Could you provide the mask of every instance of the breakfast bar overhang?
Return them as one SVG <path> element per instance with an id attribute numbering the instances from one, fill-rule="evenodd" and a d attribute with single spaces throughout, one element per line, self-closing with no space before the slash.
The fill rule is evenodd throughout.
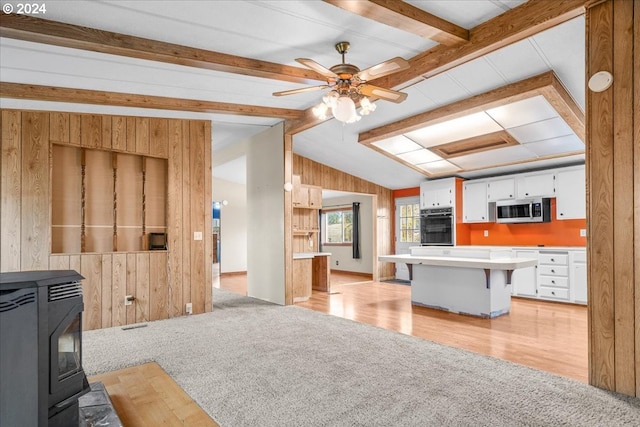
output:
<path id="1" fill-rule="evenodd" d="M 535 266 L 539 262 L 535 259 L 512 258 L 511 251 L 494 247 L 480 248 L 475 247 L 461 248 L 411 247 L 411 253 L 406 255 L 387 255 L 377 257 L 380 262 L 406 263 L 409 270 L 411 283 L 411 296 L 412 304 L 463 314 L 491 318 L 509 313 L 511 294 L 511 273 L 516 269 Z"/>

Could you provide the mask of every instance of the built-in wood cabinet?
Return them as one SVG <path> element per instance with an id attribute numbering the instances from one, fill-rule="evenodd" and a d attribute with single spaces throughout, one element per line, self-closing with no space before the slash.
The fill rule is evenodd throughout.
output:
<path id="1" fill-rule="evenodd" d="M 447 178 L 438 180 L 421 182 L 420 187 L 420 209 L 448 207 L 453 207 L 455 202 L 455 178 Z"/>
<path id="2" fill-rule="evenodd" d="M 300 177 L 294 175 L 292 201 L 294 208 L 321 209 L 322 207 L 322 187 L 303 184 L 300 181 Z"/>
<path id="3" fill-rule="evenodd" d="M 557 185 L 557 190 L 556 219 L 560 220 L 571 219 L 580 219 L 586 217 L 586 198 L 585 169 L 583 165 L 581 167 L 558 171 L 556 175 Z"/>
<path id="4" fill-rule="evenodd" d="M 305 301 L 309 299 L 312 293 L 312 279 L 313 267 L 312 269 L 313 258 L 293 259 L 293 301 L 298 302 Z"/>
<path id="5" fill-rule="evenodd" d="M 319 212 L 322 207 L 322 188 L 318 186 L 307 185 L 301 183 L 300 176 L 294 174 L 293 179 L 292 197 L 293 207 L 292 227 L 293 229 L 293 252 L 315 252 L 319 250 Z"/>

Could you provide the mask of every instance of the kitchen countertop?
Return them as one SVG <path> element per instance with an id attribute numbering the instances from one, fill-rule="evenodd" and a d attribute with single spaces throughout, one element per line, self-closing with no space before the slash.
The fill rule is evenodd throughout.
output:
<path id="1" fill-rule="evenodd" d="M 324 252 L 304 252 L 302 253 L 295 253 L 293 254 L 293 258 L 294 260 L 299 259 L 309 259 L 313 258 L 317 256 L 330 256 L 331 254 L 332 253 Z"/>
<path id="2" fill-rule="evenodd" d="M 384 262 L 399 262 L 411 264 L 467 268 L 477 268 L 499 270 L 511 270 L 538 265 L 538 260 L 531 258 L 474 258 L 452 257 L 436 255 L 432 256 L 424 255 L 388 255 L 386 256 L 379 256 L 378 260 Z"/>
<path id="3" fill-rule="evenodd" d="M 552 251 L 563 251 L 586 250 L 586 246 L 508 246 L 486 245 L 457 245 L 455 246 L 416 246 L 416 248 L 448 249 L 459 249 L 480 250 L 484 249 L 495 250 L 539 250 L 543 251 L 547 250 Z"/>

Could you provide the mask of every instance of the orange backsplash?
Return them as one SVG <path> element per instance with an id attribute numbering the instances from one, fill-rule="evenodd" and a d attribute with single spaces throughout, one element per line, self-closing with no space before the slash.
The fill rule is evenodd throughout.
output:
<path id="1" fill-rule="evenodd" d="M 560 220 L 555 219 L 556 211 L 556 198 L 551 198 L 551 222 L 542 223 L 509 224 L 487 223 L 464 224 L 463 228 L 457 228 L 457 232 L 462 234 L 469 233 L 469 244 L 474 245 L 535 246 L 539 245 L 550 246 L 586 246 L 586 237 L 580 237 L 580 229 L 586 229 L 586 219 Z M 489 236 L 484 238 L 484 230 L 488 230 Z"/>
<path id="2" fill-rule="evenodd" d="M 586 237 L 580 237 L 580 229 L 586 229 L 586 219 L 564 220 L 555 219 L 556 211 L 556 198 L 551 198 L 551 222 L 543 223 L 509 224 L 487 223 L 478 223 L 466 224 L 462 222 L 462 180 L 456 179 L 456 245 L 485 245 L 508 246 L 586 246 Z M 419 195 L 419 188 L 409 188 L 393 191 L 394 198 Z M 484 230 L 488 230 L 488 237 L 484 237 Z"/>

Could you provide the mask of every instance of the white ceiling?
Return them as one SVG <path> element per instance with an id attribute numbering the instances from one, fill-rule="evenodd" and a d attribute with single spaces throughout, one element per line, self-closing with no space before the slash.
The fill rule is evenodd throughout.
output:
<path id="1" fill-rule="evenodd" d="M 328 67 L 341 61 L 334 47 L 336 42 L 346 40 L 352 44 L 346 59 L 362 69 L 396 56 L 408 59 L 436 45 L 433 41 L 364 18 L 321 1 L 48 1 L 46 13 L 42 18 L 299 67 L 294 58 L 310 58 Z M 418 186 L 425 176 L 357 142 L 358 133 L 548 71 L 552 69 L 584 111 L 584 18 L 580 17 L 404 89 L 410 96 L 400 105 L 379 101 L 377 110 L 357 123 L 347 125 L 331 120 L 294 136 L 294 152 L 317 161 L 392 189 Z M 9 39 L 0 37 L 0 81 L 36 84 L 297 109 L 306 109 L 317 103 L 322 95 L 318 92 L 273 98 L 272 92 L 298 88 L 305 85 L 136 59 Z M 213 121 L 213 155 L 277 123 L 280 119 L 103 106 L 90 106 L 8 99 L 1 99 L 2 108 L 35 108 L 73 111 L 208 119 Z M 523 3 L 519 1 L 477 0 L 407 1 L 442 18 L 469 29 Z M 461 175 L 469 177 L 584 161 L 583 155 L 472 172 Z M 236 161 L 213 174 L 238 183 L 237 172 L 243 170 Z M 553 150 L 553 146 L 535 146 L 527 146 L 539 156 Z"/>

